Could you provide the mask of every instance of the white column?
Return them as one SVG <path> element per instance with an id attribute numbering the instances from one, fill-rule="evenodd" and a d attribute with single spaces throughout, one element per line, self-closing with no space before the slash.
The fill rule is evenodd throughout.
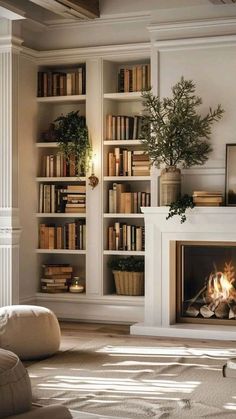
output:
<path id="1" fill-rule="evenodd" d="M 0 22 L 0 306 L 8 305 L 18 303 L 19 299 L 19 240 L 20 234 L 18 200 L 18 140 L 17 136 L 18 130 L 18 79 L 19 57 L 19 49 L 21 41 L 12 35 L 12 22 L 3 18 Z"/>

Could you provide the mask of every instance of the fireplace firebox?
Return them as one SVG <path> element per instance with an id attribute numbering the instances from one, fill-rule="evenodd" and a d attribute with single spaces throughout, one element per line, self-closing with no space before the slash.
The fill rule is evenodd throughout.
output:
<path id="1" fill-rule="evenodd" d="M 228 242 L 199 242 L 177 241 L 176 244 L 177 265 L 176 278 L 176 312 L 177 322 L 206 323 L 211 324 L 215 323 L 233 325 L 236 318 L 236 243 Z"/>

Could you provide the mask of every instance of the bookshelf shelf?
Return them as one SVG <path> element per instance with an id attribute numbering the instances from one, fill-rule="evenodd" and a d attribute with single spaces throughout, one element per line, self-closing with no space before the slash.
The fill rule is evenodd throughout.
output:
<path id="1" fill-rule="evenodd" d="M 104 146 L 108 146 L 112 145 L 117 146 L 121 145 L 128 146 L 142 145 L 142 144 L 141 140 L 136 139 L 134 140 L 104 140 Z"/>
<path id="2" fill-rule="evenodd" d="M 60 249 L 36 249 L 36 253 L 41 254 L 67 254 L 71 255 L 75 254 L 76 255 L 80 255 L 78 254 L 84 255 L 86 254 L 86 250 L 78 250 Z"/>
<path id="3" fill-rule="evenodd" d="M 38 182 L 69 182 L 67 183 L 76 182 L 85 182 L 86 180 L 86 178 L 84 177 L 37 177 L 36 180 Z"/>
<path id="4" fill-rule="evenodd" d="M 41 148 L 58 148 L 58 143 L 56 142 L 37 142 L 36 145 L 36 147 Z"/>
<path id="5" fill-rule="evenodd" d="M 152 176 L 104 176 L 103 180 L 106 182 L 108 181 L 112 181 L 116 182 L 117 181 L 150 181 L 151 177 Z"/>
<path id="6" fill-rule="evenodd" d="M 107 99 L 115 101 L 142 101 L 141 92 L 126 92 L 124 93 L 104 93 L 104 99 Z"/>
<path id="7" fill-rule="evenodd" d="M 139 219 L 140 218 L 144 218 L 144 214 L 138 213 L 105 213 L 103 214 L 104 218 L 135 218 Z"/>
<path id="8" fill-rule="evenodd" d="M 48 104 L 57 103 L 69 103 L 78 102 L 82 103 L 86 101 L 86 95 L 70 95 L 66 96 L 55 96 L 41 97 L 37 97 L 36 99 L 38 103 L 50 103 Z"/>
<path id="9" fill-rule="evenodd" d="M 36 217 L 39 218 L 86 218 L 86 213 L 36 213 Z"/>
<path id="10" fill-rule="evenodd" d="M 116 255 L 133 256 L 143 256 L 145 255 L 145 251 L 130 251 L 108 250 L 104 250 L 104 255 Z"/>

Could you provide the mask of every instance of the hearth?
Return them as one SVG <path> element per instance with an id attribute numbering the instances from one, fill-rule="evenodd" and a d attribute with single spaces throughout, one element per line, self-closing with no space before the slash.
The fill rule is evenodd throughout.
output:
<path id="1" fill-rule="evenodd" d="M 177 322 L 191 323 L 224 324 L 233 325 L 236 319 L 236 277 L 235 273 L 236 267 L 236 244 L 229 242 L 200 242 L 176 241 L 176 265 L 177 269 L 176 276 L 176 316 Z"/>

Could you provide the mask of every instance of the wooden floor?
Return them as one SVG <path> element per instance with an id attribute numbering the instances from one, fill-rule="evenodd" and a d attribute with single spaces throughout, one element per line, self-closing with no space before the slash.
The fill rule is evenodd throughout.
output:
<path id="1" fill-rule="evenodd" d="M 123 336 L 130 341 L 135 343 L 139 337 L 130 335 L 129 329 L 129 325 L 118 324 L 92 323 L 62 321 L 60 322 L 62 337 L 69 337 L 82 335 L 88 335 L 88 338 L 98 335 L 103 336 Z M 142 336 L 142 340 L 146 340 L 153 339 L 157 341 L 158 345 L 163 346 L 169 345 L 172 346 L 177 346 L 184 345 L 193 347 L 232 348 L 236 348 L 236 341 L 225 341 L 200 339 L 196 339 L 155 337 L 146 337 Z"/>

